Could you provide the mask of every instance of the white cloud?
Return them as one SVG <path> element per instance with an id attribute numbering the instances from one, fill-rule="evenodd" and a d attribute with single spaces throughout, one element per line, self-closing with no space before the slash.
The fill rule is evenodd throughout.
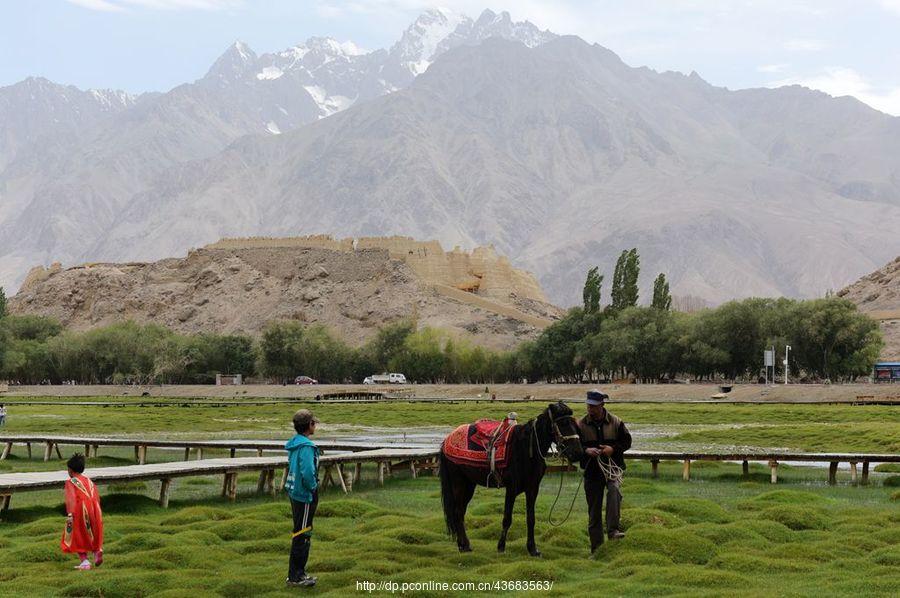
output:
<path id="1" fill-rule="evenodd" d="M 880 0 L 880 5 L 886 10 L 900 15 L 900 0 Z"/>
<path id="2" fill-rule="evenodd" d="M 101 11 L 122 11 L 132 8 L 143 8 L 155 10 L 218 10 L 239 7 L 244 0 L 66 0 L 70 3 L 87 9 Z"/>
<path id="3" fill-rule="evenodd" d="M 822 40 L 810 39 L 796 38 L 788 40 L 784 43 L 784 48 L 790 51 L 794 51 L 813 52 L 822 50 L 826 48 L 826 44 Z"/>
<path id="4" fill-rule="evenodd" d="M 766 73 L 777 73 L 785 71 L 791 64 L 785 63 L 779 63 L 777 64 L 760 65 L 755 69 L 759 72 Z"/>
<path id="5" fill-rule="evenodd" d="M 849 96 L 854 97 L 876 109 L 889 114 L 900 116 L 900 87 L 888 88 L 879 88 L 875 86 L 868 80 L 853 69 L 844 67 L 828 67 L 818 74 L 804 77 L 793 77 L 770 83 L 768 87 L 778 87 L 786 85 L 799 85 L 824 92 L 834 97 Z"/>
<path id="6" fill-rule="evenodd" d="M 122 7 L 105 0 L 67 0 L 72 4 L 91 10 L 113 12 L 123 10 Z"/>

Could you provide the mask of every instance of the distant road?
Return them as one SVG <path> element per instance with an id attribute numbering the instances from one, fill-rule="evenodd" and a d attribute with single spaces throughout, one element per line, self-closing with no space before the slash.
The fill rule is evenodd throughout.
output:
<path id="1" fill-rule="evenodd" d="M 10 386 L 8 391 L 0 395 L 0 403 L 5 396 L 14 401 L 19 397 L 47 398 L 58 397 L 103 397 L 109 399 L 151 397 L 230 399 L 314 399 L 317 394 L 357 391 L 403 391 L 416 399 L 488 399 L 495 393 L 498 400 L 513 400 L 531 397 L 535 400 L 579 400 L 584 398 L 586 390 L 595 386 L 608 393 L 614 402 L 650 402 L 713 401 L 712 395 L 719 393 L 719 386 L 712 384 L 693 384 L 651 385 L 631 384 L 615 385 L 519 384 L 473 385 L 423 385 L 374 386 L 354 385 L 249 385 L 239 386 L 181 385 L 125 386 L 110 385 Z M 715 398 L 715 402 L 788 402 L 794 403 L 839 402 L 900 402 L 900 385 L 880 384 L 814 385 L 779 385 L 767 387 L 762 385 L 738 384 L 722 399 Z"/>

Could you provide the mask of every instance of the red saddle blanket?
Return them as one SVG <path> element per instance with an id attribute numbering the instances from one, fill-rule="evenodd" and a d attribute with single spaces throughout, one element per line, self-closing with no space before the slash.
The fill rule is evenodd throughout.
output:
<path id="1" fill-rule="evenodd" d="M 493 449 L 494 469 L 501 470 L 506 466 L 508 459 L 508 446 L 512 431 L 516 424 L 508 419 L 501 421 L 483 419 L 471 424 L 465 424 L 456 428 L 443 442 L 443 453 L 454 463 L 491 469 L 491 450 Z"/>

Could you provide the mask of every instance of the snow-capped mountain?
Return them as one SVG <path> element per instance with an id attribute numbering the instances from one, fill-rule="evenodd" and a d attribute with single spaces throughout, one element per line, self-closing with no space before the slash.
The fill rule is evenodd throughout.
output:
<path id="1" fill-rule="evenodd" d="M 245 135 L 272 136 L 287 132 L 345 110 L 354 105 L 407 87 L 438 55 L 462 44 L 474 44 L 495 35 L 529 44 L 555 37 L 527 22 L 513 23 L 508 14 L 485 11 L 477 21 L 437 9 L 423 13 L 391 48 L 365 52 L 353 43 L 320 36 L 279 52 L 258 55 L 245 42 L 235 42 L 215 62 L 203 78 L 162 93 L 148 93 L 136 98 L 114 91 L 83 91 L 34 78 L 0 90 L 0 285 L 14 290 L 32 265 L 53 260 L 68 262 L 86 259 L 96 236 L 114 225 L 127 201 L 181 163 L 210 157 Z"/>
<path id="2" fill-rule="evenodd" d="M 0 172 L 21 149 L 48 135 L 63 136 L 75 134 L 95 124 L 100 120 L 118 113 L 134 105 L 137 98 L 123 91 L 90 89 L 83 91 L 73 86 L 60 85 L 40 77 L 30 77 L 12 86 L 0 88 Z"/>
<path id="3" fill-rule="evenodd" d="M 351 41 L 340 42 L 329 37 L 312 37 L 304 43 L 278 52 L 259 56 L 243 42 L 236 42 L 216 61 L 202 81 L 223 89 L 238 85 L 244 88 L 253 87 L 291 86 L 303 89 L 318 108 L 316 118 L 323 118 L 346 109 L 356 103 L 405 88 L 417 76 L 423 73 L 436 58 L 452 48 L 467 44 L 475 44 L 492 37 L 500 37 L 534 47 L 556 37 L 553 33 L 542 31 L 529 22 L 513 22 L 507 12 L 497 14 L 487 9 L 477 20 L 443 9 L 430 9 L 417 18 L 389 50 L 364 51 Z M 260 131 L 278 133 L 297 127 L 296 118 L 291 118 L 290 106 L 278 105 L 274 113 L 267 113 L 258 123 Z"/>

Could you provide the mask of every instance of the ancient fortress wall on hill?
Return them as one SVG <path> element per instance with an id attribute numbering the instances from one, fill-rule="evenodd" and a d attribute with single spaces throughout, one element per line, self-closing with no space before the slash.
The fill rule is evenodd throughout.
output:
<path id="1" fill-rule="evenodd" d="M 382 249 L 388 251 L 391 258 L 404 261 L 425 283 L 455 288 L 499 301 L 507 301 L 513 295 L 520 299 L 529 299 L 549 303 L 535 277 L 531 273 L 513 267 L 506 257 L 498 255 L 492 247 L 477 247 L 470 253 L 457 247 L 446 253 L 438 241 L 418 241 L 404 236 L 346 238 L 336 239 L 328 235 L 278 238 L 258 237 L 224 239 L 204 247 L 210 249 L 282 248 L 284 247 L 318 248 L 348 252 L 367 249 Z"/>

